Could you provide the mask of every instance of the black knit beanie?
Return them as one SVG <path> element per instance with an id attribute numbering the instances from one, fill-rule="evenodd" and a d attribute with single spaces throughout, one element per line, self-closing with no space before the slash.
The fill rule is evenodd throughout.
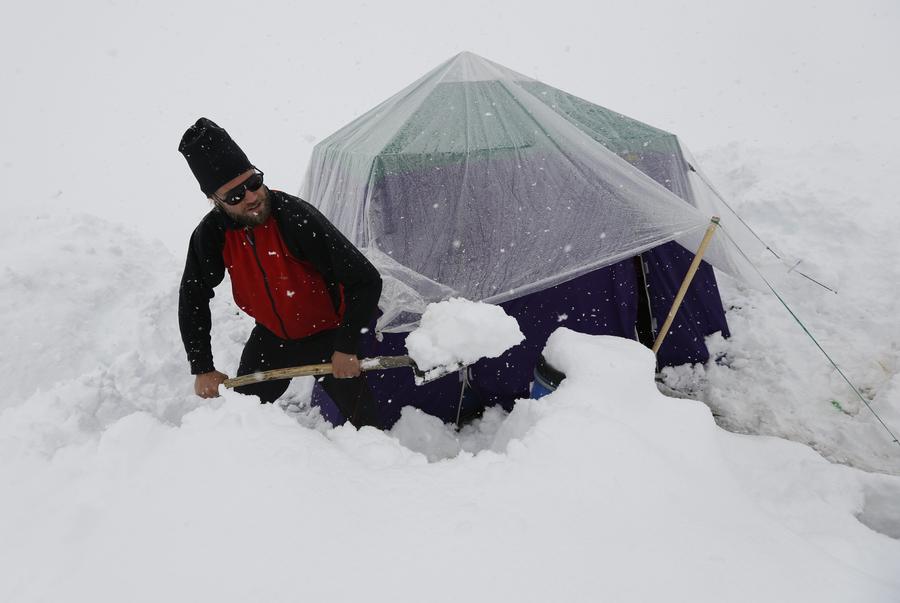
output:
<path id="1" fill-rule="evenodd" d="M 219 187 L 253 167 L 245 154 L 231 138 L 225 130 L 207 118 L 199 118 L 195 124 L 187 129 L 182 138 L 178 149 L 185 157 L 204 194 L 211 197 Z"/>

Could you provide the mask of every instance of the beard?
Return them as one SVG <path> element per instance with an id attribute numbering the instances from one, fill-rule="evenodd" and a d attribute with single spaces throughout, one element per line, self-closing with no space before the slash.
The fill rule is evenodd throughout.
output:
<path id="1" fill-rule="evenodd" d="M 223 204 L 221 206 L 224 212 L 241 225 L 252 227 L 258 226 L 266 222 L 271 214 L 271 205 L 269 191 L 265 188 L 265 193 L 255 210 L 251 211 L 247 210 L 236 210 Z"/>

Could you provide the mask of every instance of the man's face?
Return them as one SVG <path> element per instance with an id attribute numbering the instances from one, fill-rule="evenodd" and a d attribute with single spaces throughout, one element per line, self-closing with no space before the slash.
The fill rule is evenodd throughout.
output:
<path id="1" fill-rule="evenodd" d="M 251 227 L 263 224 L 269 217 L 271 213 L 271 206 L 267 187 L 263 185 L 256 191 L 245 190 L 243 201 L 235 205 L 229 205 L 221 201 L 232 189 L 242 184 L 255 173 L 252 169 L 245 172 L 226 183 L 216 190 L 213 199 L 217 206 L 229 216 L 239 223 Z"/>

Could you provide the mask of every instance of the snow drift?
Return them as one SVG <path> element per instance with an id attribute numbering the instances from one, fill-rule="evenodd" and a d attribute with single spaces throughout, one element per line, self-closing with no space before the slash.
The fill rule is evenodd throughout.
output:
<path id="1" fill-rule="evenodd" d="M 900 493 L 900 479 L 885 480 L 829 463 L 805 447 L 784 441 L 729 434 L 716 427 L 708 409 L 698 402 L 662 397 L 653 383 L 653 355 L 639 344 L 618 338 L 585 336 L 560 328 L 548 343 L 547 356 L 568 375 L 558 391 L 540 400 L 522 400 L 508 417 L 489 417 L 481 435 L 485 448 L 431 464 L 388 434 L 369 428 L 308 429 L 277 408 L 231 392 L 174 420 L 150 409 L 131 412 L 86 437 L 56 440 L 56 448 L 38 455 L 4 446 L 0 477 L 13 494 L 0 501 L 4 599 L 188 600 L 215 599 L 220 601 L 323 599 L 457 600 L 462 596 L 485 600 L 645 600 L 686 597 L 703 600 L 889 600 L 900 591 L 895 569 L 900 559 L 900 543 L 866 528 L 855 518 L 878 491 L 885 500 Z M 415 434 L 447 437 L 446 427 L 419 423 Z M 17 413 L 2 415 L 2 442 L 17 438 L 10 425 Z M 74 401 L 93 395 L 72 386 L 57 391 Z M 466 576 L 458 591 L 435 587 L 458 576 Z"/>

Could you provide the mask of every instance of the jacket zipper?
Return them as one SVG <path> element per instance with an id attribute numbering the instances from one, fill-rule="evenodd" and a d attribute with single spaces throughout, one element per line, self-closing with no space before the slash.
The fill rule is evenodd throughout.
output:
<path id="1" fill-rule="evenodd" d="M 262 275 L 266 292 L 272 306 L 273 311 L 281 327 L 285 339 L 290 339 L 280 314 L 278 313 L 274 298 L 271 292 L 267 276 L 259 259 L 255 245 L 255 241 L 251 230 L 244 228 L 245 237 L 246 237 L 253 251 L 254 257 Z"/>

